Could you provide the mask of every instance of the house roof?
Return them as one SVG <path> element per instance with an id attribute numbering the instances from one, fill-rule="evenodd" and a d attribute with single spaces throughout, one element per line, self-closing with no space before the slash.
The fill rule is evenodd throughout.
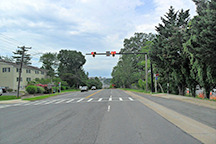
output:
<path id="1" fill-rule="evenodd" d="M 22 68 L 24 68 L 32 70 L 37 70 L 47 72 L 48 70 L 38 68 L 38 67 L 31 66 L 23 65 Z M 2 62 L 6 64 L 10 65 L 17 68 L 20 68 L 20 65 L 12 62 L 10 62 L 0 59 L 0 62 Z"/>

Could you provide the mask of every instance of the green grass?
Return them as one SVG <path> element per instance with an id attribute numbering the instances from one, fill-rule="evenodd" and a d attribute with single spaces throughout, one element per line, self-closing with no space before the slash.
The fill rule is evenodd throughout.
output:
<path id="1" fill-rule="evenodd" d="M 21 99 L 16 97 L 17 96 L 13 96 L 7 95 L 9 96 L 0 96 L 0 101 L 8 100 Z"/>
<path id="2" fill-rule="evenodd" d="M 152 92 L 147 92 L 144 90 L 131 89 L 127 88 L 120 88 L 120 89 L 129 91 L 138 92 L 146 93 L 150 94 Z"/>
<path id="3" fill-rule="evenodd" d="M 70 90 L 62 90 L 61 93 L 48 94 L 40 96 L 33 97 L 29 98 L 24 98 L 23 100 L 33 101 L 47 98 L 61 94 L 69 92 L 79 91 L 81 90 L 72 89 Z"/>

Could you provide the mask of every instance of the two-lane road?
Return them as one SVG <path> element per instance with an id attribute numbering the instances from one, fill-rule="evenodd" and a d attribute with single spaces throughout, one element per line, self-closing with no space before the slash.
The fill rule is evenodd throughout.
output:
<path id="1" fill-rule="evenodd" d="M 135 98 L 120 90 L 112 89 L 99 90 L 86 92 L 75 92 L 61 95 L 43 100 L 26 103 L 14 104 L 0 105 L 0 143 L 3 144 L 70 144 L 136 144 L 153 143 L 180 144 L 184 143 L 197 144 L 201 143 L 201 142 L 174 125 L 146 106 Z"/>

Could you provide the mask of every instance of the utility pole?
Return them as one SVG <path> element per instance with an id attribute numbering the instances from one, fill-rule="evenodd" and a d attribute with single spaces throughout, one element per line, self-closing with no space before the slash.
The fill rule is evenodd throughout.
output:
<path id="1" fill-rule="evenodd" d="M 147 61 L 148 57 L 147 59 L 147 54 L 145 54 L 145 59 L 146 63 L 145 68 L 146 66 L 146 93 L 148 90 L 148 70 Z"/>
<path id="2" fill-rule="evenodd" d="M 18 99 L 19 97 L 19 92 L 20 86 L 21 74 L 23 62 L 25 51 L 29 51 L 25 49 L 31 49 L 31 47 L 27 47 L 23 46 L 24 47 L 17 47 L 20 48 L 22 51 L 22 57 L 18 56 L 13 58 L 21 58 L 21 60 L 19 72 L 18 84 L 17 97 Z"/>

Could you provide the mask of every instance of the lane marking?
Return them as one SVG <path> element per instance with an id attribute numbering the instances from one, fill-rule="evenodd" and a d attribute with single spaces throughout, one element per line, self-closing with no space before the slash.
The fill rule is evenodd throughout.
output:
<path id="1" fill-rule="evenodd" d="M 135 98 L 148 107 L 160 115 L 164 118 L 178 127 L 184 131 L 189 134 L 203 143 L 210 144 L 212 144 L 216 142 L 216 136 L 215 138 L 216 133 L 216 129 L 201 123 L 188 117 L 174 111 L 163 106 L 145 98 L 128 91 L 126 91 L 124 92 Z"/>
<path id="2" fill-rule="evenodd" d="M 112 101 L 112 97 L 111 98 L 110 96 L 109 101 Z"/>
<path id="3" fill-rule="evenodd" d="M 44 103 L 46 105 L 54 102 L 58 100 L 51 100 L 51 101 Z"/>
<path id="4" fill-rule="evenodd" d="M 73 99 L 69 100 L 65 103 L 69 103 L 75 100 Z"/>
<path id="5" fill-rule="evenodd" d="M 100 102 L 103 98 L 100 98 L 98 101 Z"/>
<path id="6" fill-rule="evenodd" d="M 49 101 L 40 101 L 40 102 L 33 104 L 35 105 L 39 105 L 47 102 Z"/>
<path id="7" fill-rule="evenodd" d="M 109 104 L 107 112 L 108 111 L 109 113 L 110 109 L 110 106 Z"/>
<path id="8" fill-rule="evenodd" d="M 81 99 L 76 102 L 81 102 L 84 98 Z"/>
<path id="9" fill-rule="evenodd" d="M 4 106 L 0 106 L 0 108 L 5 108 L 10 106 L 12 105 L 2 105 Z"/>
<path id="10" fill-rule="evenodd" d="M 100 90 L 84 98 L 86 98 L 86 99 L 102 91 L 104 89 Z"/>
<path id="11" fill-rule="evenodd" d="M 64 99 L 65 100 L 61 100 L 53 104 L 58 104 L 66 100 Z"/>
<path id="12" fill-rule="evenodd" d="M 122 101 L 124 100 L 120 97 L 119 100 Z"/>
<path id="13" fill-rule="evenodd" d="M 128 97 L 129 100 L 134 101 L 132 98 Z"/>
<path id="14" fill-rule="evenodd" d="M 87 101 L 88 102 L 89 102 L 93 100 L 93 98 L 92 98 Z"/>

